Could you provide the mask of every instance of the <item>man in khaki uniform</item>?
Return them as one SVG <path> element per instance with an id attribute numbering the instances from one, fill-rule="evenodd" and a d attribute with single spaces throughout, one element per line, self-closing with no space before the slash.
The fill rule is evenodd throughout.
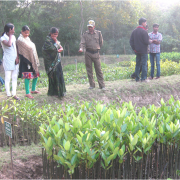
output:
<path id="1" fill-rule="evenodd" d="M 101 31 L 95 30 L 95 23 L 93 20 L 89 20 L 88 23 L 87 28 L 88 26 L 88 31 L 86 31 L 83 35 L 81 39 L 79 52 L 83 52 L 84 49 L 86 49 L 85 56 L 85 63 L 88 77 L 90 85 L 89 89 L 91 89 L 95 88 L 95 83 L 93 78 L 93 74 L 92 63 L 94 63 L 94 67 L 95 69 L 98 82 L 99 86 L 100 89 L 105 90 L 105 86 L 104 81 L 103 74 L 101 70 L 101 66 L 100 57 L 99 51 L 103 43 L 103 39 L 102 36 Z"/>

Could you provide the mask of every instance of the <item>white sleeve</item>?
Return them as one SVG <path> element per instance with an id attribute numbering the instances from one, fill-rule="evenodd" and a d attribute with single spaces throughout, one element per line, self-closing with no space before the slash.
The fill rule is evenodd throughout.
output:
<path id="1" fill-rule="evenodd" d="M 0 39 L 1 42 L 5 40 L 6 40 L 6 39 L 3 35 Z"/>

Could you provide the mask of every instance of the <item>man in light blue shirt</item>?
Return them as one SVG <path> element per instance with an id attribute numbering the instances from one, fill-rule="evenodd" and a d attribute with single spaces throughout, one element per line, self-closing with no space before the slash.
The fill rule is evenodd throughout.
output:
<path id="1" fill-rule="evenodd" d="M 160 44 L 162 40 L 162 34 L 158 32 L 159 26 L 158 24 L 153 24 L 153 32 L 149 33 L 148 36 L 149 34 L 150 44 L 150 54 L 151 70 L 151 77 L 148 79 L 152 80 L 154 77 L 154 60 L 156 57 L 156 63 L 157 71 L 156 78 L 154 79 L 159 79 L 160 77 Z"/>

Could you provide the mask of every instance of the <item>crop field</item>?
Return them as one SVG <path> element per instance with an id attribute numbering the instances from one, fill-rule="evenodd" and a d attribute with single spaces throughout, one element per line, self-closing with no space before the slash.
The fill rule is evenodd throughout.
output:
<path id="1" fill-rule="evenodd" d="M 66 97 L 60 98 L 47 96 L 48 84 L 48 79 L 43 66 L 43 59 L 40 58 L 41 65 L 39 69 L 41 76 L 38 80 L 37 89 L 42 93 L 34 96 L 33 101 L 25 97 L 25 91 L 24 80 L 18 79 L 17 95 L 22 99 L 18 102 L 9 99 L 7 100 L 4 86 L 0 86 L 0 118 L 0 179 L 11 178 L 9 147 L 8 137 L 5 135 L 4 126 L 4 121 L 8 121 L 12 124 L 13 132 L 12 145 L 13 143 L 13 153 L 17 154 L 14 158 L 14 174 L 15 178 L 41 178 L 56 179 L 54 178 L 92 179 L 96 178 L 103 179 L 116 178 L 129 179 L 133 178 L 144 179 L 154 178 L 158 179 L 169 178 L 179 178 L 180 160 L 180 148 L 179 113 L 180 103 L 179 99 L 180 93 L 180 53 L 171 52 L 173 53 L 161 53 L 161 78 L 157 80 L 153 80 L 146 83 L 137 82 L 130 78 L 135 69 L 135 55 L 101 55 L 101 65 L 104 77 L 106 88 L 106 92 L 99 89 L 95 74 L 96 88 L 92 90 L 88 89 L 89 85 L 84 60 L 84 56 L 62 57 L 62 64 L 67 93 Z M 0 68 L 0 76 L 4 78 L 4 74 L 2 66 Z M 150 70 L 151 66 L 148 59 L 148 78 L 150 75 Z M 25 167 L 27 168 L 27 172 L 22 172 Z M 6 157 L 2 156 L 1 154 L 6 154 Z M 26 151 L 23 147 L 27 147 Z"/>

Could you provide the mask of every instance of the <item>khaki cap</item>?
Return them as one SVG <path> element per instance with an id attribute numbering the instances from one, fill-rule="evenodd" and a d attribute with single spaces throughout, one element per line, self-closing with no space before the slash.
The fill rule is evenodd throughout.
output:
<path id="1" fill-rule="evenodd" d="M 93 20 L 89 20 L 88 23 L 87 27 L 88 26 L 94 27 L 95 25 L 95 21 Z"/>

